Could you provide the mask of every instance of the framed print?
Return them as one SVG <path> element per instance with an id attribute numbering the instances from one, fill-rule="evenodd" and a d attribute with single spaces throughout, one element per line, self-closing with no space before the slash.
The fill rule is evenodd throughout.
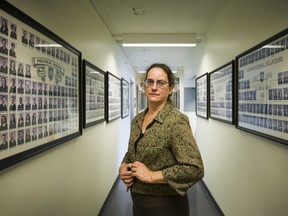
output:
<path id="1" fill-rule="evenodd" d="M 196 78 L 196 115 L 200 117 L 208 119 L 208 90 L 209 92 L 208 85 L 208 73 L 206 73 L 200 76 L 201 77 Z"/>
<path id="2" fill-rule="evenodd" d="M 124 118 L 128 116 L 129 114 L 129 82 L 122 78 L 121 79 L 121 118 Z"/>
<path id="3" fill-rule="evenodd" d="M 237 74 L 236 91 L 236 110 L 237 112 L 236 127 L 240 129 L 278 142 L 287 145 L 288 133 L 288 49 L 288 28 L 243 53 L 236 57 L 236 70 Z"/>
<path id="4" fill-rule="evenodd" d="M 84 114 L 84 127 L 86 128 L 95 124 L 105 121 L 105 72 L 91 63 L 85 60 L 83 60 L 84 78 L 85 93 L 83 95 L 84 101 L 83 106 L 85 111 Z"/>
<path id="5" fill-rule="evenodd" d="M 106 98 L 105 100 L 106 104 L 106 109 L 105 107 L 106 113 L 106 119 L 107 123 L 111 121 L 121 117 L 121 82 L 120 78 L 117 77 L 111 73 L 107 71 L 106 74 L 106 94 L 105 92 Z"/>
<path id="6" fill-rule="evenodd" d="M 232 61 L 209 73 L 209 85 L 210 91 L 209 89 L 210 94 L 209 99 L 209 114 L 210 118 L 225 122 L 230 124 L 234 124 L 234 115 L 233 111 L 234 105 L 234 61 Z"/>
<path id="7" fill-rule="evenodd" d="M 81 135 L 82 131 L 81 111 L 79 94 L 82 84 L 79 76 L 81 61 L 81 53 L 66 42 L 28 16 L 17 9 L 5 1 L 0 1 L 0 8 L 1 13 L 0 18 L 2 27 L 0 29 L 0 36 L 2 43 L 0 50 L 0 77 L 1 81 L 0 92 L 1 101 L 0 106 L 1 123 L 0 130 L 1 141 L 0 148 L 0 170 L 10 166 Z"/>

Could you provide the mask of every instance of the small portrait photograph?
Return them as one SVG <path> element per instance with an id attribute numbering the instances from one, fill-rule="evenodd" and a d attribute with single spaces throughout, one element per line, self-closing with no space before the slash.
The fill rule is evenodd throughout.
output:
<path id="1" fill-rule="evenodd" d="M 17 126 L 16 115 L 17 114 L 13 113 L 9 115 L 9 129 L 15 129 Z"/>
<path id="2" fill-rule="evenodd" d="M 16 43 L 12 42 L 10 42 L 9 56 L 12 57 L 16 58 Z"/>
<path id="3" fill-rule="evenodd" d="M 53 98 L 49 97 L 49 109 L 52 109 L 53 107 Z"/>
<path id="4" fill-rule="evenodd" d="M 49 87 L 49 94 L 48 92 L 49 96 L 52 96 L 53 95 L 53 91 L 52 88 L 53 88 L 51 84 Z"/>
<path id="5" fill-rule="evenodd" d="M 33 33 L 29 32 L 29 46 L 32 48 L 34 48 L 35 44 L 35 37 Z"/>
<path id="6" fill-rule="evenodd" d="M 25 143 L 31 142 L 31 129 L 29 128 L 28 127 L 25 131 Z"/>
<path id="7" fill-rule="evenodd" d="M 25 77 L 27 78 L 31 78 L 31 65 L 29 64 L 25 64 Z"/>
<path id="8" fill-rule="evenodd" d="M 1 100 L 0 105 L 0 112 L 7 111 L 7 95 L 0 95 Z"/>
<path id="9" fill-rule="evenodd" d="M 25 115 L 25 124 L 26 128 L 27 126 L 31 126 L 31 115 L 28 111 Z"/>
<path id="10" fill-rule="evenodd" d="M 42 114 L 43 116 L 42 112 L 38 112 L 38 120 L 37 118 L 38 125 L 43 123 L 43 118 Z"/>
<path id="11" fill-rule="evenodd" d="M 283 95 L 284 97 L 283 90 L 284 89 L 278 89 L 277 98 L 279 100 L 283 100 Z"/>
<path id="12" fill-rule="evenodd" d="M 32 141 L 36 141 L 37 139 L 37 127 L 33 127 L 32 130 Z"/>
<path id="13" fill-rule="evenodd" d="M 62 102 L 61 98 L 58 98 L 57 104 L 57 108 L 61 108 L 62 106 Z"/>
<path id="14" fill-rule="evenodd" d="M 52 122 L 53 120 L 53 115 L 52 111 L 49 111 L 49 122 Z"/>
<path id="15" fill-rule="evenodd" d="M 44 83 L 44 87 L 43 94 L 46 95 L 47 95 L 48 91 L 48 84 L 46 83 Z"/>
<path id="16" fill-rule="evenodd" d="M 1 16 L 0 19 L 1 23 L 0 32 L 1 33 L 7 36 L 8 36 L 8 27 L 9 23 L 7 19 Z"/>
<path id="17" fill-rule="evenodd" d="M 40 139 L 44 137 L 43 128 L 44 127 L 40 126 L 38 128 L 38 139 Z"/>
<path id="18" fill-rule="evenodd" d="M 284 74 L 284 84 L 287 84 L 288 82 L 288 71 L 285 71 Z M 288 44 L 287 45 L 288 47 Z"/>
<path id="19" fill-rule="evenodd" d="M 10 29 L 10 38 L 12 38 L 16 40 L 17 38 L 17 25 L 11 22 Z"/>
<path id="20" fill-rule="evenodd" d="M 43 83 L 42 82 L 38 82 L 38 95 L 43 95 Z"/>
<path id="21" fill-rule="evenodd" d="M 16 78 L 10 77 L 10 79 L 9 77 L 10 80 L 9 84 L 10 82 L 9 93 L 14 93 L 15 95 L 16 91 Z"/>
<path id="22" fill-rule="evenodd" d="M 49 124 L 49 136 L 54 134 L 53 129 L 53 125 L 51 124 Z"/>
<path id="23" fill-rule="evenodd" d="M 1 42 L 0 51 L 1 54 L 8 55 L 8 47 L 7 49 L 8 40 L 6 38 L 0 37 Z"/>
<path id="24" fill-rule="evenodd" d="M 10 100 L 9 111 L 16 111 L 16 96 L 14 95 L 10 97 Z"/>
<path id="25" fill-rule="evenodd" d="M 12 75 L 16 75 L 16 61 L 14 59 L 10 59 L 9 68 L 9 74 Z"/>
<path id="26" fill-rule="evenodd" d="M 44 126 L 44 137 L 48 137 L 49 133 L 48 131 L 48 127 L 46 123 Z"/>
<path id="27" fill-rule="evenodd" d="M 22 43 L 25 45 L 29 44 L 28 43 L 28 34 L 27 30 L 23 29 L 22 30 Z"/>
<path id="28" fill-rule="evenodd" d="M 0 62 L 0 72 L 7 74 L 8 72 L 8 58 L 6 57 L 1 56 L 0 59 L 1 57 Z"/>
<path id="29" fill-rule="evenodd" d="M 48 120 L 47 111 L 44 111 L 43 122 L 44 124 L 48 123 Z"/>
<path id="30" fill-rule="evenodd" d="M 42 97 L 38 97 L 38 108 L 39 110 L 43 109 L 43 104 Z"/>
<path id="31" fill-rule="evenodd" d="M 25 94 L 31 94 L 31 86 L 30 88 L 31 84 L 31 81 L 29 80 L 25 80 Z"/>
<path id="32" fill-rule="evenodd" d="M 25 110 L 31 110 L 31 107 L 30 96 L 26 96 L 25 99 Z"/>
<path id="33" fill-rule="evenodd" d="M 22 115 L 24 115 L 21 111 L 18 115 L 18 128 L 20 128 L 24 127 L 24 123 L 25 121 L 24 120 L 24 116 Z"/>
<path id="34" fill-rule="evenodd" d="M 58 95 L 59 96 L 61 96 L 61 86 L 58 86 L 58 91 L 57 89 Z"/>
<path id="35" fill-rule="evenodd" d="M 53 101 L 53 108 L 56 109 L 57 107 L 57 100 L 58 102 L 57 98 L 54 98 Z"/>
<path id="36" fill-rule="evenodd" d="M 0 88 L 0 92 L 8 92 L 7 79 L 7 77 L 5 76 L 0 76 L 1 82 Z"/>
<path id="37" fill-rule="evenodd" d="M 20 63 L 19 61 L 17 71 L 17 75 L 23 77 L 24 75 L 24 65 L 21 61 Z"/>
<path id="38" fill-rule="evenodd" d="M 5 133 L 1 135 L 1 138 L 0 151 L 7 150 L 8 148 L 7 133 Z"/>
<path id="39" fill-rule="evenodd" d="M 38 98 L 34 97 L 32 99 L 32 110 L 37 110 L 38 106 L 37 103 L 37 99 Z"/>
<path id="40" fill-rule="evenodd" d="M 37 51 L 40 51 L 40 47 L 41 43 L 40 41 L 41 41 L 39 37 L 37 35 L 36 38 L 35 47 Z"/>
<path id="41" fill-rule="evenodd" d="M 53 95 L 56 96 L 57 96 L 57 86 L 55 84 L 53 87 Z"/>
<path id="42" fill-rule="evenodd" d="M 37 123 L 37 117 L 36 112 L 33 112 L 32 115 L 32 121 L 31 119 L 32 125 L 36 125 Z"/>
<path id="43" fill-rule="evenodd" d="M 8 115 L 5 114 L 1 115 L 1 120 L 0 131 L 7 130 L 8 128 L 7 116 Z"/>
<path id="44" fill-rule="evenodd" d="M 43 109 L 48 109 L 48 100 L 45 96 L 43 99 L 44 99 L 43 105 Z"/>
<path id="45" fill-rule="evenodd" d="M 19 102 L 17 106 L 17 110 L 21 110 L 19 111 L 24 110 L 24 106 L 23 97 L 21 96 L 19 96 L 18 99 Z"/>
<path id="46" fill-rule="evenodd" d="M 52 57 L 56 58 L 55 57 L 56 53 L 55 47 L 52 47 L 51 49 L 51 53 Z"/>
<path id="47" fill-rule="evenodd" d="M 283 131 L 284 133 L 288 133 L 288 121 L 283 121 Z"/>
<path id="48" fill-rule="evenodd" d="M 24 144 L 24 129 L 20 129 L 22 130 L 18 130 L 18 145 L 20 145 Z"/>
<path id="49" fill-rule="evenodd" d="M 284 73 L 282 72 L 280 73 L 278 73 L 278 85 L 284 84 Z"/>
<path id="50" fill-rule="evenodd" d="M 32 94 L 37 94 L 37 82 L 32 82 Z"/>
<path id="51" fill-rule="evenodd" d="M 23 88 L 24 83 L 23 85 L 24 80 L 22 79 L 18 79 L 18 84 L 17 93 L 22 94 L 24 93 L 24 86 Z"/>
<path id="52" fill-rule="evenodd" d="M 16 131 L 13 131 L 9 133 L 9 138 L 10 136 L 9 141 L 9 148 L 13 148 L 16 147 L 17 144 L 16 139 Z"/>
<path id="53" fill-rule="evenodd" d="M 55 110 L 54 109 L 53 120 L 53 121 L 57 121 L 58 119 L 57 111 Z"/>

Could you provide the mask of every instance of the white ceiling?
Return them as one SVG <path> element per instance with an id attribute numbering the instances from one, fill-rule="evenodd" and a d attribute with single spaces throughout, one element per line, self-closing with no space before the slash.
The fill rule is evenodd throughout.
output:
<path id="1" fill-rule="evenodd" d="M 228 0 L 90 0 L 94 7 L 103 20 L 107 27 L 115 38 L 121 38 L 121 34 L 126 33 L 196 33 L 200 43 L 203 38 L 219 14 L 228 2 Z M 194 48 L 124 48 L 119 44 L 122 49 L 135 70 L 145 70 L 151 64 L 155 62 L 167 63 L 172 69 L 180 72 L 187 73 L 187 69 L 191 63 L 187 57 L 192 56 L 196 49 Z M 141 15 L 135 15 L 135 10 Z M 194 74 L 189 75 L 194 77 Z"/>

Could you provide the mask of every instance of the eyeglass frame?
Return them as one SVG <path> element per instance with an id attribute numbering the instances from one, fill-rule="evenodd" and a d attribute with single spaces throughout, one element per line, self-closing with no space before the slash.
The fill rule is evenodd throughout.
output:
<path id="1" fill-rule="evenodd" d="M 162 80 L 145 79 L 144 82 L 145 86 L 149 86 L 150 87 L 154 86 L 155 82 L 156 84 L 156 86 L 159 87 L 163 87 L 167 84 L 168 84 L 170 85 L 168 81 Z M 153 84 L 152 82 L 153 80 Z"/>

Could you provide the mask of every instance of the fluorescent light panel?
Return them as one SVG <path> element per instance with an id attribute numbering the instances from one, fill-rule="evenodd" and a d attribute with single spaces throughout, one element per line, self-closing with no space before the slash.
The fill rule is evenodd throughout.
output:
<path id="1" fill-rule="evenodd" d="M 140 74 L 145 74 L 147 72 L 144 70 L 143 70 L 136 71 Z M 175 73 L 173 74 L 177 73 L 177 70 L 172 70 L 172 73 Z"/>
<path id="2" fill-rule="evenodd" d="M 195 47 L 196 45 L 196 34 L 122 34 L 122 45 L 125 47 Z"/>
<path id="3" fill-rule="evenodd" d="M 185 43 L 126 43 L 124 44 L 123 42 L 122 46 L 125 47 L 194 47 L 197 45 L 192 43 L 191 44 Z"/>

